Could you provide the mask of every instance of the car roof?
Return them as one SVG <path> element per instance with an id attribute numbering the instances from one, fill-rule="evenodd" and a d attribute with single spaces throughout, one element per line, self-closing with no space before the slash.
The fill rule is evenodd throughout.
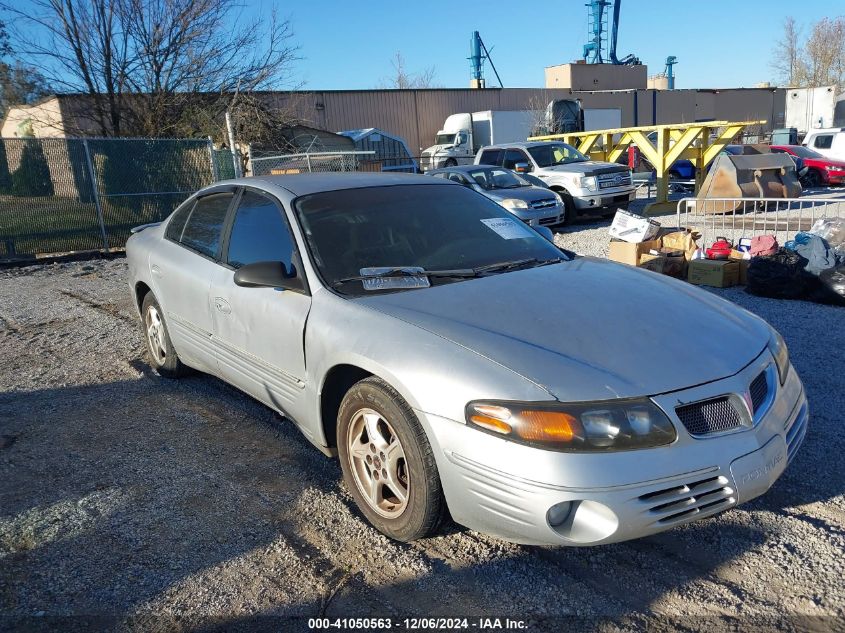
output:
<path id="1" fill-rule="evenodd" d="M 349 172 L 343 173 L 331 172 L 288 175 L 275 175 L 248 177 L 229 180 L 222 184 L 244 186 L 268 185 L 282 188 L 297 196 L 329 191 L 384 186 L 407 185 L 442 185 L 444 182 L 416 174 L 405 174 L 377 172 Z"/>
<path id="2" fill-rule="evenodd" d="M 462 172 L 466 173 L 470 171 L 476 171 L 484 169 L 494 169 L 510 171 L 500 166 L 484 164 L 473 164 L 469 165 L 460 165 L 435 169 L 428 172 L 430 174 L 434 173 L 457 172 Z"/>
<path id="3" fill-rule="evenodd" d="M 528 141 L 524 142 L 517 142 L 497 144 L 482 147 L 480 151 L 488 149 L 497 149 L 516 148 L 527 149 L 535 147 L 542 146 L 552 143 L 563 143 L 563 141 Z"/>

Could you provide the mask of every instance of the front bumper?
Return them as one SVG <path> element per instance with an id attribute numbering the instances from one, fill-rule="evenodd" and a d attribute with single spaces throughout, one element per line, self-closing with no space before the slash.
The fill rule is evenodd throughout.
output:
<path id="1" fill-rule="evenodd" d="M 845 171 L 826 171 L 826 177 L 827 184 L 834 185 L 842 185 L 845 181 Z"/>
<path id="2" fill-rule="evenodd" d="M 650 535 L 688 522 L 711 516 L 764 493 L 780 476 L 804 439 L 808 423 L 808 405 L 801 382 L 793 368 L 783 386 L 778 385 L 767 411 L 752 427 L 700 439 L 690 435 L 673 413 L 677 401 L 736 392 L 773 361 L 767 351 L 736 376 L 695 388 L 653 398 L 670 416 L 678 431 L 678 439 L 671 445 L 652 449 L 608 454 L 578 454 L 541 450 L 510 442 L 450 420 L 418 412 L 432 442 L 447 503 L 456 523 L 514 542 L 541 545 L 580 546 L 612 543 Z M 559 514 L 554 528 L 549 519 L 552 507 Z"/>
<path id="3" fill-rule="evenodd" d="M 578 211 L 583 212 L 595 209 L 599 209 L 616 206 L 626 206 L 636 198 L 636 191 L 633 187 L 620 190 L 602 191 L 597 193 L 586 192 L 576 198 L 573 194 L 573 201 L 575 206 Z"/>

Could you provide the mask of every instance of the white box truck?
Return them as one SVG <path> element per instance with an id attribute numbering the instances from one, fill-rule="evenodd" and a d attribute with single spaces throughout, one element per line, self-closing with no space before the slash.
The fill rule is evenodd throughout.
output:
<path id="1" fill-rule="evenodd" d="M 472 164 L 479 148 L 486 145 L 524 141 L 531 135 L 536 116 L 533 112 L 525 111 L 488 111 L 461 113 L 450 115 L 444 123 L 443 128 L 437 133 L 434 145 L 422 151 L 421 166 L 424 171 L 453 165 Z"/>
<path id="2" fill-rule="evenodd" d="M 815 130 L 833 127 L 836 102 L 835 86 L 823 86 L 812 88 L 788 88 L 786 91 L 785 128 L 796 128 L 800 138 Z"/>

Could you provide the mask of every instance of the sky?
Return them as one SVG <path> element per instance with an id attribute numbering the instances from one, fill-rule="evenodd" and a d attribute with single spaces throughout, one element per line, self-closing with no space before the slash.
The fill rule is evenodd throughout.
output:
<path id="1" fill-rule="evenodd" d="M 252 0 L 243 17 L 268 15 L 275 5 L 280 16 L 290 18 L 301 58 L 293 69 L 306 90 L 376 88 L 392 73 L 391 58 L 400 51 L 410 72 L 434 66 L 436 86 L 450 88 L 467 87 L 470 75 L 468 58 L 471 32 L 478 29 L 506 87 L 543 87 L 544 67 L 573 61 L 581 56 L 582 46 L 587 39 L 587 0 L 491 0 L 470 2 L 457 0 L 318 0 L 291 2 Z M 697 0 L 623 0 L 617 49 L 620 57 L 632 52 L 648 65 L 650 75 L 662 71 L 669 54 L 678 57 L 676 88 L 713 88 L 746 87 L 776 79 L 770 67 L 773 45 L 781 37 L 783 18 L 792 14 L 807 33 L 815 20 L 845 13 L 844 0 Z M 489 85 L 495 85 L 494 75 L 488 65 L 484 69 Z"/>

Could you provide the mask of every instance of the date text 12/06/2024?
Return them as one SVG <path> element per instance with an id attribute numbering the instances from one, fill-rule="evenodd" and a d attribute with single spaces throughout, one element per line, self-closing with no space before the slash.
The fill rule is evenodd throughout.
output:
<path id="1" fill-rule="evenodd" d="M 521 619 L 489 617 L 469 618 L 444 618 L 407 618 L 395 620 L 391 618 L 312 618 L 308 620 L 308 628 L 314 630 L 380 630 L 400 629 L 411 630 L 526 630 L 528 626 L 527 621 Z"/>

